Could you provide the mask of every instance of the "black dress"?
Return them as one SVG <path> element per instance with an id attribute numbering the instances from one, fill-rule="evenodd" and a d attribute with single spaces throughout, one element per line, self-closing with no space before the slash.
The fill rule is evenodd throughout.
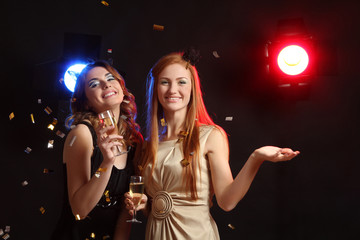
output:
<path id="1" fill-rule="evenodd" d="M 52 235 L 52 240 L 59 239 L 79 240 L 90 239 L 112 239 L 118 217 L 123 204 L 123 194 L 129 190 L 129 184 L 130 176 L 134 173 L 133 160 L 135 148 L 130 148 L 127 158 L 127 163 L 125 169 L 120 170 L 113 166 L 110 178 L 104 193 L 108 191 L 107 195 L 104 194 L 92 211 L 88 215 L 84 220 L 76 221 L 68 201 L 66 177 L 65 175 L 64 207 L 55 230 Z M 91 177 L 99 167 L 103 159 L 102 153 L 97 145 L 97 136 L 92 125 L 86 122 L 80 122 L 89 128 L 92 136 L 94 149 L 91 159 Z M 64 164 L 64 172 L 66 176 L 66 168 Z"/>

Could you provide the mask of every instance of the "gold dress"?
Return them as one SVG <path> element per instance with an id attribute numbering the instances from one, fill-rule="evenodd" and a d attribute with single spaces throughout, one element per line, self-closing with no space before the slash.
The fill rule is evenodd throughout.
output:
<path id="1" fill-rule="evenodd" d="M 216 224 L 210 213 L 210 206 L 212 197 L 211 192 L 212 186 L 210 168 L 208 161 L 203 153 L 206 141 L 214 127 L 206 125 L 200 127 L 200 173 L 197 174 L 197 190 L 199 199 L 195 201 L 187 194 L 183 191 L 182 184 L 182 166 L 180 162 L 183 158 L 182 147 L 182 143 L 177 140 L 164 141 L 159 143 L 158 152 L 153 174 L 153 182 L 146 181 L 146 191 L 152 204 L 152 208 L 148 220 L 146 230 L 146 239 L 156 240 L 189 239 L 209 240 L 216 239 L 220 239 Z M 151 163 L 146 168 L 144 173 L 145 179 L 150 179 L 151 169 Z"/>

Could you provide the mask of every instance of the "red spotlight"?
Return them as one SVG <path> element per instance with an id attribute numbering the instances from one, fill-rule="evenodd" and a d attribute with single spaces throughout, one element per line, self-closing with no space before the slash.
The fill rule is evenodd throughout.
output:
<path id="1" fill-rule="evenodd" d="M 266 52 L 268 72 L 273 80 L 277 83 L 279 87 L 285 87 L 307 85 L 309 84 L 311 79 L 315 73 L 316 58 L 313 38 L 307 33 L 302 19 L 292 19 L 290 20 L 285 20 L 279 21 L 276 37 L 274 41 L 270 42 L 266 45 Z"/>

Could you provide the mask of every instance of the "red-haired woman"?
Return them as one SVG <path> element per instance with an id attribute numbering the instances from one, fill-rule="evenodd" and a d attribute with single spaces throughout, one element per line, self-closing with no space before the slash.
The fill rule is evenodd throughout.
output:
<path id="1" fill-rule="evenodd" d="M 214 193 L 218 204 L 223 210 L 228 211 L 232 210 L 247 192 L 262 162 L 266 160 L 274 162 L 290 160 L 300 153 L 287 148 L 281 148 L 270 146 L 261 147 L 253 152 L 238 175 L 233 179 L 229 163 L 229 151 L 227 135 L 222 128 L 214 124 L 208 114 L 203 101 L 198 74 L 191 57 L 180 53 L 172 53 L 161 58 L 153 67 L 148 75 L 147 98 L 147 139 L 140 167 L 145 178 L 145 188 L 149 200 L 146 205 L 151 205 L 146 230 L 146 239 L 220 239 L 216 224 L 210 214 L 211 201 Z M 130 195 L 126 194 L 127 198 L 125 201 L 130 212 L 133 206 Z M 139 208 L 144 208 L 145 203 Z"/>

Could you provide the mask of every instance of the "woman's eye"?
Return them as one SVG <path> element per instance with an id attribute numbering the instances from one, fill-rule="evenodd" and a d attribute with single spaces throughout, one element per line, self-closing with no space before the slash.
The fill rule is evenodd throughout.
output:
<path id="1" fill-rule="evenodd" d="M 111 81 L 116 79 L 113 77 L 109 77 L 108 76 L 107 81 Z"/>
<path id="2" fill-rule="evenodd" d="M 99 82 L 97 81 L 93 81 L 89 83 L 89 87 L 92 88 L 94 88 L 98 86 L 99 84 Z"/>
<path id="3" fill-rule="evenodd" d="M 160 84 L 163 85 L 167 85 L 168 83 L 168 81 L 164 80 L 160 81 Z"/>
<path id="4" fill-rule="evenodd" d="M 180 80 L 179 83 L 181 85 L 187 84 L 187 81 L 183 80 Z"/>

